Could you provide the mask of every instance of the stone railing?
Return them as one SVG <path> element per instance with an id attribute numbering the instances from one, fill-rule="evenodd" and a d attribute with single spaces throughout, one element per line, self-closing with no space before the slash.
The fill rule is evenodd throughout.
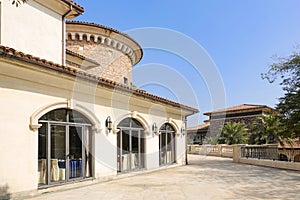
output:
<path id="1" fill-rule="evenodd" d="M 272 144 L 270 145 L 253 145 L 241 146 L 240 157 L 245 158 L 251 158 L 262 159 L 277 160 L 278 158 L 278 145 L 276 144 Z"/>
<path id="2" fill-rule="evenodd" d="M 285 169 L 298 170 L 300 171 L 300 162 L 295 161 L 291 162 L 283 161 L 278 160 L 282 150 L 278 149 L 277 144 L 261 145 L 250 145 L 239 144 L 235 145 L 188 145 L 188 150 L 187 148 L 189 154 L 195 154 L 212 156 L 225 157 L 233 158 L 233 162 L 270 167 Z M 293 150 L 293 152 L 297 152 L 297 150 Z M 299 153 L 300 156 L 300 150 Z"/>
<path id="3" fill-rule="evenodd" d="M 188 145 L 188 153 L 191 154 L 196 154 L 213 156 L 224 157 L 228 157 L 232 158 L 233 156 L 233 146 L 231 145 Z"/>
<path id="4" fill-rule="evenodd" d="M 255 165 L 264 166 L 283 169 L 300 170 L 300 163 L 298 162 L 290 162 L 282 161 L 278 160 L 279 156 L 278 155 L 278 150 L 277 145 L 233 145 L 233 162 L 248 164 Z"/>

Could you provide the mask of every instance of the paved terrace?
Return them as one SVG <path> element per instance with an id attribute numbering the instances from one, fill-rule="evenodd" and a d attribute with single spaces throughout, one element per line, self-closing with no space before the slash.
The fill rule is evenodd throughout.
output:
<path id="1" fill-rule="evenodd" d="M 152 172 L 140 173 L 137 175 L 120 175 L 117 179 L 107 182 L 100 183 L 75 189 L 54 192 L 42 195 L 31 199 L 38 200 L 44 200 L 48 199 L 52 200 L 63 199 L 80 200 L 87 199 L 91 200 L 96 199 L 112 200 L 117 199 L 125 200 L 129 199 L 160 200 L 172 199 L 176 200 L 187 199 L 195 200 L 208 199 L 300 199 L 300 173 L 295 171 L 282 170 L 271 168 L 240 164 L 233 163 L 231 159 L 196 155 L 189 155 L 190 164 L 186 166 L 170 168 Z"/>

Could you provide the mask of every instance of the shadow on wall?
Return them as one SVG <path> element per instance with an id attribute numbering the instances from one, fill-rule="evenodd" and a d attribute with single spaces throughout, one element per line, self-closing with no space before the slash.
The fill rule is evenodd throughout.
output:
<path id="1" fill-rule="evenodd" d="M 7 184 L 5 185 L 0 185 L 0 200 L 6 200 L 10 199 L 10 194 L 8 192 L 9 188 Z"/>

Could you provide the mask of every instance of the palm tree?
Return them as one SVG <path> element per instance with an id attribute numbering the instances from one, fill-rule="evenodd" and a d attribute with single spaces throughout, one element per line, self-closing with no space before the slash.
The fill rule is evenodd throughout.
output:
<path id="1" fill-rule="evenodd" d="M 278 143 L 283 143 L 284 140 L 287 139 L 284 134 L 283 127 L 283 125 L 281 124 L 279 116 L 274 114 L 270 114 L 266 115 L 262 115 L 255 120 L 252 125 L 251 130 L 251 134 L 249 138 L 249 143 L 252 144 L 265 144 Z"/>
<path id="2" fill-rule="evenodd" d="M 227 122 L 223 128 L 219 139 L 218 142 L 220 144 L 229 144 L 227 145 L 236 144 L 243 144 L 247 143 L 248 135 L 248 130 L 244 124 L 233 122 Z"/>
<path id="3" fill-rule="evenodd" d="M 216 137 L 211 136 L 207 135 L 204 139 L 203 144 L 206 145 L 204 144 L 216 145 L 218 141 L 218 138 Z"/>

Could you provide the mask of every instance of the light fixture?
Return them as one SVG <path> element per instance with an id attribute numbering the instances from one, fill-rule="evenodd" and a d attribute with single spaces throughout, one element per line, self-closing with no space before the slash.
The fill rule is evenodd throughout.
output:
<path id="1" fill-rule="evenodd" d="M 185 135 L 185 128 L 183 124 L 181 127 L 181 134 L 184 135 Z"/>
<path id="2" fill-rule="evenodd" d="M 156 134 L 158 131 L 158 129 L 156 123 L 154 123 L 152 127 L 152 131 Z"/>
<path id="3" fill-rule="evenodd" d="M 112 123 L 111 118 L 112 117 L 108 116 L 105 122 L 105 125 L 109 132 L 112 130 Z"/>

